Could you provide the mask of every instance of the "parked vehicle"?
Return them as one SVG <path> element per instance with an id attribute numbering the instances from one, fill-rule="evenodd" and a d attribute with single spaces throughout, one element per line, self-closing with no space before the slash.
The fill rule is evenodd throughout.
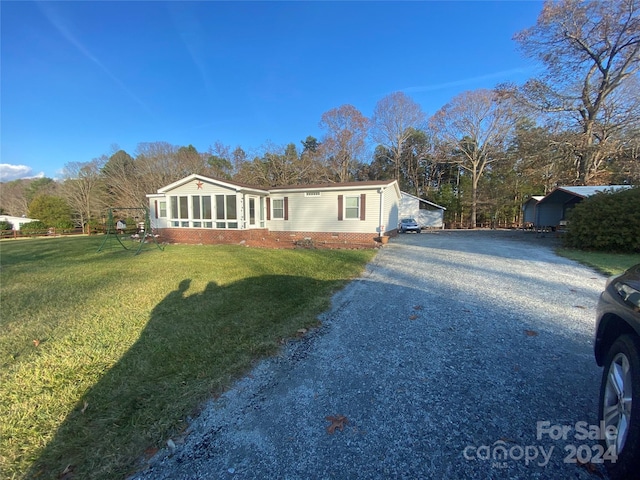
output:
<path id="1" fill-rule="evenodd" d="M 400 233 L 404 233 L 412 231 L 416 233 L 420 233 L 421 229 L 415 219 L 411 218 L 403 218 L 400 222 L 398 229 Z"/>
<path id="2" fill-rule="evenodd" d="M 640 470 L 640 264 L 631 268 L 621 275 L 609 279 L 597 305 L 596 332 L 594 346 L 595 359 L 599 366 L 604 366 L 599 397 L 599 416 L 602 440 L 605 451 L 614 454 L 612 461 L 605 460 L 607 468 L 612 479 L 620 479 L 635 478 Z"/>

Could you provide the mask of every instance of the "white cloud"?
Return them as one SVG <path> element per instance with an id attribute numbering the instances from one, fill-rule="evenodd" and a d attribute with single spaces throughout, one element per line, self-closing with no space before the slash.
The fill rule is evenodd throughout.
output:
<path id="1" fill-rule="evenodd" d="M 24 165 L 18 165 L 6 164 L 2 163 L 4 164 L 0 164 L 0 182 L 5 182 L 19 179 L 23 179 L 42 178 L 45 176 L 43 171 L 35 175 L 32 174 L 33 170 L 32 168 Z"/>

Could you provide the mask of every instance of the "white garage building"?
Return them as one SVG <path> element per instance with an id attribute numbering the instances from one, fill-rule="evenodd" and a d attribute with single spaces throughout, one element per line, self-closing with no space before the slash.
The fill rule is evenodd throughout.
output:
<path id="1" fill-rule="evenodd" d="M 405 192 L 401 192 L 400 207 L 400 218 L 414 218 L 421 228 L 444 228 L 444 212 L 446 208 L 424 199 L 412 195 Z"/>

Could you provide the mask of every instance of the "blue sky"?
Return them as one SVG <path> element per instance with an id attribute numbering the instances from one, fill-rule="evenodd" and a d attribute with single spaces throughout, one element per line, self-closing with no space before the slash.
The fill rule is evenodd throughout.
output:
<path id="1" fill-rule="evenodd" d="M 57 179 L 65 163 L 85 162 L 112 152 L 115 144 L 134 156 L 138 143 L 162 141 L 179 146 L 192 144 L 200 151 L 206 151 L 217 141 L 253 153 L 269 142 L 279 145 L 297 143 L 309 136 L 322 137 L 318 124 L 323 113 L 344 104 L 351 104 L 370 117 L 377 101 L 395 91 L 405 91 L 431 115 L 461 91 L 492 87 L 506 81 L 521 83 L 535 74 L 535 63 L 519 54 L 512 35 L 534 24 L 542 7 L 542 1 L 358 2 L 21 2 L 1 1 L 1 136 L 0 181 L 43 175 Z"/>

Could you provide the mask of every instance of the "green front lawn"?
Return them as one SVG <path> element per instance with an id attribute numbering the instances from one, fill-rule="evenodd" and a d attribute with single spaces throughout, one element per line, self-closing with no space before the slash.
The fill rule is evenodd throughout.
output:
<path id="1" fill-rule="evenodd" d="M 2 478 L 58 478 L 67 467 L 75 478 L 120 479 L 137 468 L 140 457 L 151 454 L 181 432 L 188 416 L 196 413 L 203 401 L 219 393 L 258 359 L 275 352 L 284 339 L 295 336 L 298 329 L 315 326 L 317 315 L 329 307 L 331 294 L 361 273 L 376 252 L 369 250 L 275 250 L 228 246 L 169 246 L 163 251 L 151 248 L 136 256 L 118 247 L 96 253 L 103 237 L 75 237 L 1 241 L 0 250 L 2 300 L 0 325 L 0 471 Z"/>
<path id="2" fill-rule="evenodd" d="M 640 263 L 640 254 L 623 254 L 615 253 L 595 252 L 565 248 L 557 249 L 558 254 L 565 257 L 579 262 L 593 268 L 603 274 L 608 276 L 618 274 L 623 272 L 632 266 Z"/>

